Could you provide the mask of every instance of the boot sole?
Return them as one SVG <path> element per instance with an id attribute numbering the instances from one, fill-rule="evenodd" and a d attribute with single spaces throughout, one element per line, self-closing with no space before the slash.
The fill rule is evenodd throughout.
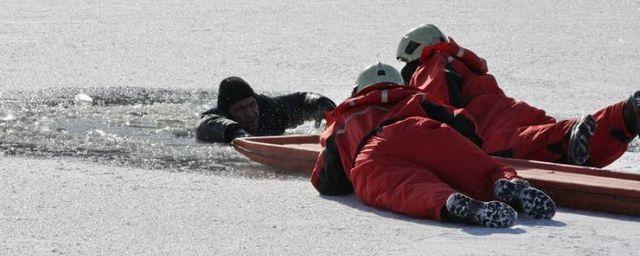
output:
<path id="1" fill-rule="evenodd" d="M 596 128 L 596 122 L 592 115 L 584 116 L 574 125 L 570 131 L 570 136 L 568 141 L 567 154 L 567 159 L 570 164 L 579 165 L 585 164 L 588 159 L 589 155 L 589 148 L 588 143 L 591 137 L 594 133 Z"/>
<path id="2" fill-rule="evenodd" d="M 538 219 L 550 219 L 554 216 L 556 211 L 556 207 L 554 202 L 547 194 L 540 190 L 532 187 L 528 187 L 523 189 L 520 193 L 519 198 L 520 204 L 526 216 L 531 218 Z"/>
<path id="3" fill-rule="evenodd" d="M 487 227 L 496 228 L 504 228 L 512 226 L 517 218 L 517 213 L 513 208 L 506 204 L 498 201 L 484 202 L 478 201 L 460 193 L 456 193 L 449 197 L 446 203 L 447 210 L 452 214 L 469 222 Z"/>
<path id="4" fill-rule="evenodd" d="M 508 203 L 516 208 L 521 209 L 527 217 L 538 219 L 550 219 L 555 215 L 556 207 L 554 202 L 547 194 L 540 190 L 522 183 L 515 183 L 505 179 L 501 179 L 496 182 L 494 188 L 494 195 L 497 199 Z"/>

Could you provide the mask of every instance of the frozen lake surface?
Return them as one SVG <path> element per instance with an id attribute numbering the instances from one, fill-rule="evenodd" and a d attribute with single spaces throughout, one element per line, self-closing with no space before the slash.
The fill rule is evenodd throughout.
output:
<path id="1" fill-rule="evenodd" d="M 193 132 L 201 112 L 214 105 L 219 81 L 229 75 L 243 76 L 258 92 L 272 95 L 297 91 L 317 91 L 337 101 L 345 99 L 359 70 L 379 60 L 401 68 L 394 56 L 398 40 L 408 29 L 423 23 L 434 23 L 455 40 L 487 59 L 489 67 L 507 94 L 541 108 L 557 118 L 573 118 L 621 100 L 640 88 L 640 2 L 636 1 L 474 1 L 159 1 L 12 1 L 0 1 L 0 196 L 0 255 L 94 254 L 285 255 L 413 255 L 436 254 L 459 255 L 511 255 L 520 254 L 573 255 L 634 255 L 639 251 L 640 218 L 561 209 L 553 221 L 520 220 L 512 229 L 495 230 L 414 219 L 366 207 L 355 197 L 327 198 L 318 196 L 304 175 L 287 174 L 246 160 L 229 146 L 194 143 Z M 640 173 L 638 139 L 626 154 L 608 168 Z M 287 133 L 314 134 L 319 132 L 308 123 Z"/>

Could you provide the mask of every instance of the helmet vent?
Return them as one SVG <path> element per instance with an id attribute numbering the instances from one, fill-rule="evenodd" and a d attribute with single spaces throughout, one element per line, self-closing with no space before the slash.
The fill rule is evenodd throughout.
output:
<path id="1" fill-rule="evenodd" d="M 406 48 L 405 49 L 405 53 L 411 55 L 420 45 L 421 44 L 414 41 L 409 41 L 409 42 Z"/>
<path id="2" fill-rule="evenodd" d="M 378 76 L 385 76 L 386 74 L 387 73 L 383 70 L 378 70 L 377 73 Z"/>

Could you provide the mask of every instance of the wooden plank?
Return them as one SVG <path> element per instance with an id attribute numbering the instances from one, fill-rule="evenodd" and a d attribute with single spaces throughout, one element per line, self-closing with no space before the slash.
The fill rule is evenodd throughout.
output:
<path id="1" fill-rule="evenodd" d="M 495 157 L 495 159 L 511 166 L 517 170 L 519 175 L 528 180 L 532 185 L 541 189 L 548 193 L 560 206 L 579 209 L 599 211 L 640 216 L 640 175 L 636 174 L 618 172 L 596 168 L 566 165 L 536 161 Z M 318 136 L 271 136 L 263 137 L 236 139 L 232 143 L 236 150 L 254 161 L 273 166 L 280 169 L 289 170 L 305 173 L 310 173 L 314 166 L 321 148 L 318 142 Z"/>
<path id="2" fill-rule="evenodd" d="M 636 180 L 640 181 L 640 174 L 627 173 L 599 168 L 582 166 L 578 166 L 563 164 L 546 162 L 531 160 L 518 159 L 498 157 L 492 157 L 495 159 L 505 164 L 513 167 L 517 169 L 526 168 L 532 168 L 547 169 L 557 171 L 573 173 L 587 174 L 595 176 L 608 177 L 626 179 L 632 180 Z"/>
<path id="3" fill-rule="evenodd" d="M 268 144 L 250 143 L 233 143 L 234 146 L 237 151 L 246 156 L 253 161 L 273 166 L 280 169 L 299 172 L 302 173 L 310 173 L 314 166 L 317 158 L 318 153 L 314 151 L 304 151 L 299 149 L 283 147 L 269 147 Z"/>
<path id="4" fill-rule="evenodd" d="M 551 188 L 581 191 L 587 191 L 593 194 L 603 194 L 614 195 L 624 197 L 640 198 L 640 181 L 616 178 L 596 176 L 585 174 L 581 174 L 561 172 L 539 169 L 522 169 L 517 171 L 519 175 L 533 183 L 542 184 L 541 188 Z"/>

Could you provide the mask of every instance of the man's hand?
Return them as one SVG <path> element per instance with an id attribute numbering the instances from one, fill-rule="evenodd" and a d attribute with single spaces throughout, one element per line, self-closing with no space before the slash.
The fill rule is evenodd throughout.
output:
<path id="1" fill-rule="evenodd" d="M 333 110 L 337 107 L 333 101 L 326 97 L 320 96 L 322 97 L 316 98 L 314 104 L 316 105 L 316 109 L 312 115 L 312 116 L 315 121 L 315 128 L 319 128 L 321 123 L 324 118 L 324 112 Z"/>
<path id="2" fill-rule="evenodd" d="M 241 128 L 237 128 L 232 132 L 230 140 L 232 140 L 236 138 L 244 137 L 248 137 L 251 136 L 250 134 L 245 131 L 245 130 Z"/>

